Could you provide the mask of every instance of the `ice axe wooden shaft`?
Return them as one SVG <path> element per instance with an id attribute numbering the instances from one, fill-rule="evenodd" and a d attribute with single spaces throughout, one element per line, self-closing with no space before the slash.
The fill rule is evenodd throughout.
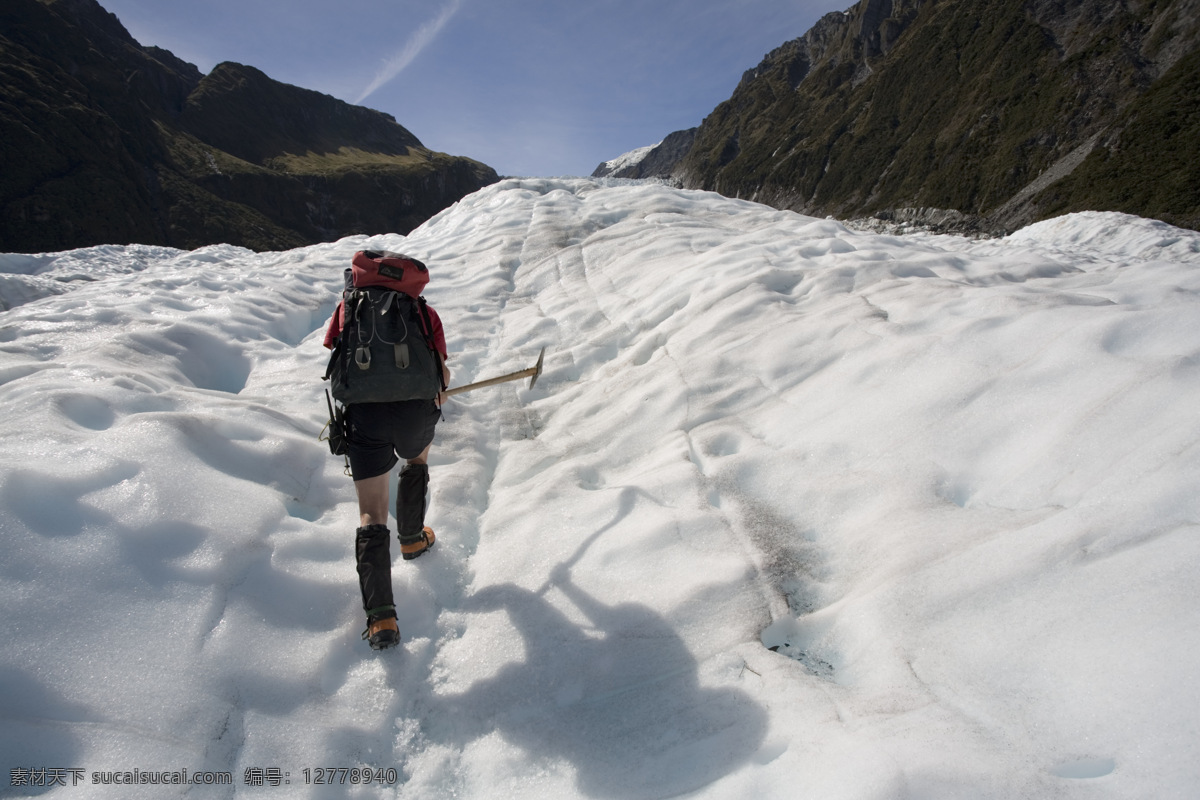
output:
<path id="1" fill-rule="evenodd" d="M 448 389 L 445 394 L 449 396 L 505 382 L 517 380 L 526 377 L 531 377 L 529 388 L 533 388 L 542 371 L 545 348 L 543 346 L 535 366 L 524 370 L 458 387 Z"/>

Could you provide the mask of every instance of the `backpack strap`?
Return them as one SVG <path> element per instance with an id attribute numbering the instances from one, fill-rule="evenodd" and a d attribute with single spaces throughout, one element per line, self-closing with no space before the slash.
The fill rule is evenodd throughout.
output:
<path id="1" fill-rule="evenodd" d="M 325 373 L 322 380 L 328 381 L 330 379 L 334 366 L 343 353 L 343 340 L 340 335 L 334 342 Z"/>
<path id="2" fill-rule="evenodd" d="M 347 341 L 348 328 L 353 324 L 357 330 L 358 321 L 357 317 L 362 299 L 360 293 L 350 285 L 343 293 L 342 310 L 342 326 L 333 348 L 324 379 L 328 379 L 332 373 L 334 364 L 340 359 L 342 363 L 342 383 L 346 384 L 353 357 L 353 349 Z M 348 285 L 350 281 L 350 270 L 346 269 L 346 278 Z"/>
<path id="3" fill-rule="evenodd" d="M 438 369 L 438 379 L 442 392 L 448 388 L 444 379 L 445 373 L 443 359 L 432 338 L 432 323 L 427 306 L 427 302 L 422 295 L 417 298 L 423 334 L 427 345 L 434 354 Z"/>

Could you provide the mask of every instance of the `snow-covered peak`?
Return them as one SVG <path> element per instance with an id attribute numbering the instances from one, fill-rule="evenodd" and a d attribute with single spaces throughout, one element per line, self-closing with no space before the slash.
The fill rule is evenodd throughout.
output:
<path id="1" fill-rule="evenodd" d="M 594 177 L 605 177 L 619 172 L 624 169 L 635 166 L 641 162 L 647 155 L 662 143 L 661 141 L 651 145 L 634 149 L 621 155 L 616 158 L 602 163 L 593 174 Z"/>

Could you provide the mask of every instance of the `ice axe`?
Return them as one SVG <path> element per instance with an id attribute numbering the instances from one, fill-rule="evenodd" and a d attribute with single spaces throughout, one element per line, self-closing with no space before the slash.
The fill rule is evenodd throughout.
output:
<path id="1" fill-rule="evenodd" d="M 505 375 L 446 390 L 445 394 L 449 396 L 526 377 L 531 377 L 529 388 L 533 388 L 542 371 L 545 348 L 543 346 L 535 366 Z"/>

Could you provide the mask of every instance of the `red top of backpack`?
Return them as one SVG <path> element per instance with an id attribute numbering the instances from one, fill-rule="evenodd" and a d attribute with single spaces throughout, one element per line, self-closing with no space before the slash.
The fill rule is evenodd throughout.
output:
<path id="1" fill-rule="evenodd" d="M 406 255 L 385 251 L 357 251 L 352 259 L 352 278 L 354 287 L 381 286 L 402 292 L 414 298 L 419 297 L 429 280 L 428 268 L 420 261 Z"/>

